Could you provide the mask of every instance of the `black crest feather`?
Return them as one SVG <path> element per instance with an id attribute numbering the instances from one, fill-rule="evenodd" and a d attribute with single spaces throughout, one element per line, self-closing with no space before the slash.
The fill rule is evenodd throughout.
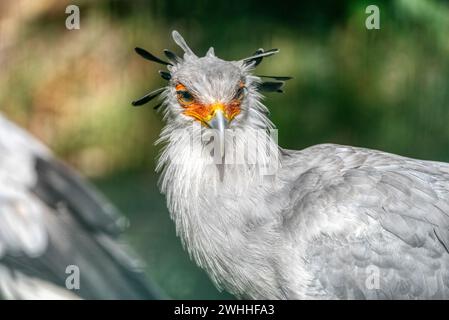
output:
<path id="1" fill-rule="evenodd" d="M 159 103 L 153 107 L 154 110 L 158 110 L 161 106 L 163 103 L 164 102 L 161 102 Z"/>
<path id="2" fill-rule="evenodd" d="M 279 52 L 279 49 L 272 49 L 265 51 L 262 49 L 258 49 L 252 56 L 242 59 L 243 62 L 248 65 L 252 63 L 254 63 L 254 66 L 256 66 L 261 62 L 264 57 L 267 57 L 275 54 Z"/>
<path id="3" fill-rule="evenodd" d="M 153 99 L 161 94 L 165 89 L 166 88 L 159 88 L 134 101 L 132 103 L 133 106 L 140 106 L 147 103 Z"/>
<path id="4" fill-rule="evenodd" d="M 165 49 L 163 50 L 165 55 L 171 62 L 176 63 L 180 60 L 181 60 L 179 56 L 178 56 L 174 53 L 171 51 L 167 49 Z"/>
<path id="5" fill-rule="evenodd" d="M 285 83 L 281 81 L 277 82 L 272 82 L 266 81 L 268 82 L 263 82 L 258 85 L 258 89 L 259 91 L 268 92 L 277 92 L 282 93 L 282 87 L 284 84 Z"/>
<path id="6" fill-rule="evenodd" d="M 259 65 L 262 62 L 263 58 L 264 57 L 260 57 L 258 58 L 253 59 L 255 60 L 251 60 L 252 63 L 252 61 L 256 62 L 254 64 L 255 67 Z M 258 55 L 264 52 L 264 49 L 263 48 L 259 48 L 258 51 L 257 49 L 253 55 Z"/>
<path id="7" fill-rule="evenodd" d="M 170 63 L 160 59 L 144 49 L 137 47 L 136 46 L 135 50 L 137 54 L 138 54 L 145 59 L 151 61 L 159 63 L 165 65 L 173 65 Z"/>
<path id="8" fill-rule="evenodd" d="M 275 76 L 259 75 L 255 75 L 258 77 L 264 78 L 268 78 L 281 81 L 285 81 L 293 79 L 293 77 L 287 76 Z"/>
<path id="9" fill-rule="evenodd" d="M 165 71 L 159 70 L 159 73 L 161 77 L 165 80 L 169 81 L 171 79 L 171 75 L 170 73 Z"/>

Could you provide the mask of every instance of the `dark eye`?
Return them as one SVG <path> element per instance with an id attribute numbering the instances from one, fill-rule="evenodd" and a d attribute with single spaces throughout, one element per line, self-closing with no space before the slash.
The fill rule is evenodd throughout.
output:
<path id="1" fill-rule="evenodd" d="M 193 103 L 194 99 L 192 95 L 187 91 L 183 90 L 179 90 L 175 93 L 177 93 L 177 98 L 179 102 L 183 105 L 188 105 L 192 103 Z"/>
<path id="2" fill-rule="evenodd" d="M 245 87 L 240 87 L 237 91 L 234 98 L 236 100 L 242 100 L 244 97 L 246 89 Z"/>

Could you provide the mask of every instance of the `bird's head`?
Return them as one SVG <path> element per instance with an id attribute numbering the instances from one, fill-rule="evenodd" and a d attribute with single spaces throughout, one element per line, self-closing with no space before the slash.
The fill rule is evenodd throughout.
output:
<path id="1" fill-rule="evenodd" d="M 256 127 L 263 127 L 264 118 L 269 122 L 264 115 L 268 110 L 260 103 L 261 91 L 267 91 L 282 92 L 281 88 L 284 80 L 290 79 L 290 77 L 278 77 L 256 76 L 251 73 L 263 58 L 278 53 L 277 49 L 267 50 L 259 49 L 252 56 L 236 61 L 226 61 L 215 56 L 214 49 L 210 48 L 204 57 L 199 57 L 189 48 L 185 41 L 177 31 L 173 31 L 173 39 L 184 52 L 182 58 L 169 50 L 164 50 L 168 62 L 158 58 L 144 49 L 136 48 L 136 52 L 144 58 L 167 66 L 168 71 L 159 71 L 161 77 L 169 82 L 167 87 L 158 89 L 133 102 L 133 106 L 140 106 L 150 101 L 161 94 L 165 100 L 154 108 L 165 107 L 166 120 L 175 123 L 178 129 L 196 122 L 206 127 L 216 129 L 223 133 L 225 129 L 243 127 L 249 123 L 255 124 Z M 261 78 L 270 78 L 275 81 L 262 81 Z"/>
<path id="2" fill-rule="evenodd" d="M 222 60 L 209 53 L 205 57 L 189 59 L 184 59 L 182 63 L 171 68 L 172 79 L 169 88 L 169 95 L 167 96 L 168 106 L 172 109 L 173 115 L 183 122 L 188 123 L 193 121 L 197 121 L 203 125 L 209 127 L 216 129 L 227 128 L 233 121 L 237 121 L 243 116 L 245 104 L 245 98 L 248 93 L 247 83 L 245 75 L 242 69 L 235 63 Z"/>

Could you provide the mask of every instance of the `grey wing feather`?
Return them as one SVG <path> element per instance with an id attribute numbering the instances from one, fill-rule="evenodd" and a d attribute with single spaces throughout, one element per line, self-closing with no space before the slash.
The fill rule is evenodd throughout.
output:
<path id="1" fill-rule="evenodd" d="M 411 159 L 373 150 L 335 145 L 318 145 L 299 152 L 285 150 L 283 155 L 284 179 L 289 192 L 288 206 L 282 213 L 288 236 L 303 244 L 300 249 L 306 262 L 306 268 L 310 273 L 310 286 L 317 296 L 341 298 L 449 298 L 449 164 Z"/>
<path id="2" fill-rule="evenodd" d="M 159 297 L 156 291 L 147 281 L 142 271 L 142 266 L 130 249 L 118 239 L 125 223 L 120 213 L 92 187 L 74 172 L 53 158 L 48 150 L 24 131 L 0 116 L 0 296 L 7 298 L 72 298 L 77 297 L 95 299 L 147 299 Z M 73 265 L 79 268 L 80 276 L 80 288 L 73 291 L 66 290 L 67 267 Z"/>

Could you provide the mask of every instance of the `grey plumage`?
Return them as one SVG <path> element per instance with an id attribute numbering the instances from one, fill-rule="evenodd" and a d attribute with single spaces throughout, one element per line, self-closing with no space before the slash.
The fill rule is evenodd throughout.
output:
<path id="1" fill-rule="evenodd" d="M 287 190 L 281 191 L 290 195 L 285 199 L 289 206 L 282 211 L 282 224 L 286 227 L 285 234 L 305 243 L 303 256 L 315 290 L 313 297 L 355 298 L 410 299 L 420 298 L 433 299 L 449 298 L 449 254 L 448 250 L 449 232 L 449 164 L 411 159 L 373 150 L 335 145 L 319 145 L 298 152 L 286 151 L 282 157 L 285 168 L 280 174 L 287 183 Z M 367 284 L 374 270 L 378 274 L 379 288 L 372 288 Z"/>
<path id="2" fill-rule="evenodd" d="M 374 150 L 329 144 L 318 145 L 299 151 L 282 149 L 268 132 L 274 126 L 266 116 L 267 108 L 261 103 L 260 78 L 252 74 L 255 63 L 268 52 L 258 51 L 254 56 L 238 61 L 224 61 L 211 54 L 197 58 L 178 33 L 174 32 L 174 39 L 186 53 L 184 59 L 171 67 L 172 80 L 163 95 L 165 125 L 158 142 L 165 145 L 156 169 L 161 173 L 160 188 L 167 198 L 167 204 L 178 233 L 193 259 L 206 270 L 217 285 L 241 297 L 277 299 L 354 299 L 399 298 L 416 299 L 449 298 L 449 164 L 407 158 Z M 191 93 L 203 113 L 189 116 L 182 101 L 177 100 L 174 87 L 181 84 Z M 208 126 L 222 131 L 217 137 L 226 153 L 216 161 L 215 152 L 209 152 L 208 142 L 197 135 L 209 131 Z M 243 86 L 246 90 L 236 116 L 226 114 L 226 106 L 235 104 L 235 89 Z M 245 147 L 249 144 L 264 147 L 259 154 Z M 211 117 L 221 125 L 200 125 Z M 237 162 L 232 160 L 236 154 L 245 161 Z M 275 170 L 266 172 L 267 167 Z"/>
<path id="3" fill-rule="evenodd" d="M 32 137 L 0 115 L 0 298 L 15 299 L 69 299 L 76 298 L 99 299 L 147 299 L 157 297 L 156 293 L 147 282 L 142 272 L 142 266 L 139 260 L 125 244 L 120 242 L 118 237 L 126 225 L 126 219 L 91 186 L 74 172 L 55 159 L 47 149 Z M 73 291 L 66 289 L 67 267 L 72 265 L 77 266 L 80 272 L 80 289 Z"/>

